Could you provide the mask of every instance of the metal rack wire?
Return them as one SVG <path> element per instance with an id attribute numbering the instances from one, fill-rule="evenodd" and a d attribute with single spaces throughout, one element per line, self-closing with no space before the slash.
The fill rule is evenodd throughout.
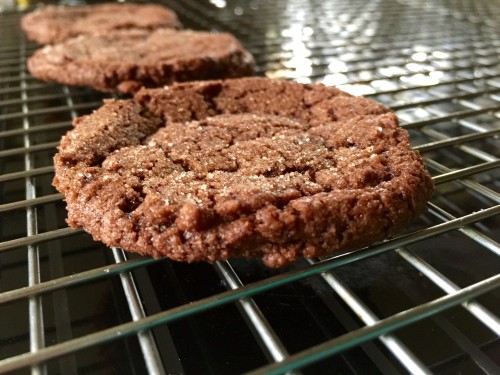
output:
<path id="1" fill-rule="evenodd" d="M 403 233 L 374 246 L 313 261 L 302 261 L 281 271 L 270 271 L 254 261 L 235 260 L 208 265 L 184 265 L 127 255 L 121 249 L 108 249 L 90 240 L 85 233 L 66 228 L 63 198 L 52 188 L 52 157 L 60 137 L 71 127 L 71 120 L 98 107 L 104 96 L 93 91 L 35 81 L 26 70 L 26 60 L 37 46 L 27 41 L 18 26 L 21 12 L 5 10 L 0 18 L 0 371 L 36 374 L 119 373 L 179 374 L 190 373 L 285 373 L 453 373 L 457 371 L 491 374 L 500 373 L 500 197 L 499 190 L 500 30 L 500 3 L 485 1 L 420 2 L 411 0 L 279 2 L 214 0 L 204 1 L 164 2 L 178 13 L 186 27 L 233 32 L 256 56 L 260 75 L 336 85 L 355 94 L 364 94 L 392 108 L 410 133 L 414 147 L 420 151 L 433 175 L 437 190 L 427 213 Z M 190 341 L 188 331 L 196 333 Z"/>

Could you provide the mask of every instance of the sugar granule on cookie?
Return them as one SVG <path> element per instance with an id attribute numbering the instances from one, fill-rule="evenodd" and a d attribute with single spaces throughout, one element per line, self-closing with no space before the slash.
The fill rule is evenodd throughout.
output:
<path id="1" fill-rule="evenodd" d="M 407 131 L 399 127 L 396 117 L 385 107 L 368 99 L 351 96 L 335 88 L 259 78 L 244 78 L 229 80 L 176 84 L 164 89 L 141 90 L 134 99 L 110 101 L 94 113 L 75 120 L 75 127 L 62 140 L 55 161 L 55 186 L 66 196 L 69 226 L 83 228 L 99 241 L 137 253 L 189 262 L 222 260 L 240 256 L 261 258 L 268 267 L 281 267 L 302 256 L 310 258 L 367 245 L 387 237 L 422 213 L 433 190 L 433 183 L 418 153 L 410 149 Z"/>
<path id="2" fill-rule="evenodd" d="M 194 31 L 176 31 L 169 29 L 157 29 L 153 31 L 135 30 L 116 31 L 105 35 L 83 35 L 58 44 L 47 46 L 35 52 L 28 62 L 28 70 L 36 78 L 72 85 L 92 87 L 97 90 L 111 92 L 132 93 L 143 87 L 159 87 L 176 82 L 248 76 L 254 74 L 254 59 L 232 35 L 225 33 L 218 34 Z"/>
<path id="3" fill-rule="evenodd" d="M 158 28 L 167 28 L 180 29 L 181 25 L 175 13 L 163 6 L 151 4 L 111 3 L 79 6 L 57 6 L 49 5 L 25 15 L 21 21 L 21 26 L 29 38 L 41 44 L 50 44 L 59 43 L 67 39 L 81 35 L 91 35 L 108 34 L 120 30 L 134 29 L 151 30 Z"/>

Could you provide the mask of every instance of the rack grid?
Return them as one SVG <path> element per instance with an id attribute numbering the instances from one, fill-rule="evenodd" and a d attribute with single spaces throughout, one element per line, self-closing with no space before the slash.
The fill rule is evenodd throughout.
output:
<path id="1" fill-rule="evenodd" d="M 167 0 L 162 3 L 175 10 L 187 28 L 233 32 L 256 57 L 259 75 L 337 86 L 356 95 L 366 95 L 392 108 L 411 137 L 413 146 L 421 152 L 437 187 L 426 214 L 404 231 L 387 240 L 362 249 L 314 260 L 302 260 L 282 270 L 268 270 L 257 261 L 237 259 L 213 264 L 182 264 L 136 256 L 95 243 L 83 232 L 66 227 L 64 201 L 51 185 L 53 174 L 52 159 L 61 136 L 70 128 L 72 119 L 98 108 L 106 95 L 89 90 L 41 82 L 29 76 L 25 62 L 37 47 L 26 39 L 19 27 L 21 9 L 2 9 L 0 21 L 0 373 L 65 374 L 146 373 L 150 374 L 323 373 L 500 373 L 500 166 L 499 153 L 500 67 L 500 2 L 485 1 L 422 1 L 411 0 L 276 2 L 219 0 L 178 2 Z"/>

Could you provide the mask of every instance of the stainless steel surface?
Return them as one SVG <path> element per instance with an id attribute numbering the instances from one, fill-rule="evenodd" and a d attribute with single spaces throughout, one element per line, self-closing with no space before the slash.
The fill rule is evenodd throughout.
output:
<path id="1" fill-rule="evenodd" d="M 162 2 L 176 11 L 187 28 L 233 32 L 256 57 L 259 75 L 339 86 L 350 93 L 366 95 L 392 108 L 411 136 L 413 146 L 421 152 L 436 182 L 436 192 L 425 215 L 393 238 L 364 249 L 310 261 L 303 260 L 281 271 L 268 270 L 257 261 L 237 259 L 212 265 L 186 265 L 134 256 L 93 242 L 84 232 L 66 228 L 64 201 L 51 185 L 53 174 L 52 158 L 61 135 L 71 128 L 71 120 L 97 108 L 106 96 L 90 90 L 40 82 L 29 76 L 25 62 L 37 46 L 25 39 L 18 22 L 29 2 L 5 3 L 0 15 L 0 372 L 43 374 L 129 374 L 340 373 L 413 373 L 417 374 L 500 373 L 500 165 L 499 154 L 500 66 L 500 3 L 496 1 L 415 1 L 411 0 L 345 1 L 172 1 Z"/>

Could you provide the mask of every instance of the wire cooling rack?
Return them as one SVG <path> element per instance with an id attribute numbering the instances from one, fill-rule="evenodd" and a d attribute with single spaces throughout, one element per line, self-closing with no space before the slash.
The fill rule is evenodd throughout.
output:
<path id="1" fill-rule="evenodd" d="M 427 213 L 402 233 L 375 246 L 312 261 L 303 260 L 281 271 L 268 270 L 255 260 L 187 265 L 129 255 L 118 249 L 108 249 L 66 226 L 64 201 L 51 185 L 53 174 L 52 158 L 61 135 L 71 128 L 71 120 L 100 106 L 104 95 L 88 90 L 40 82 L 29 76 L 25 61 L 36 48 L 19 30 L 21 11 L 3 6 L 0 22 L 0 371 L 39 374 L 167 374 L 301 373 L 305 374 L 400 373 L 500 373 L 500 198 L 499 191 L 500 29 L 500 2 L 484 1 L 418 1 L 414 0 L 342 1 L 189 1 L 164 3 L 178 13 L 187 28 L 233 32 L 257 58 L 259 75 L 305 82 L 320 82 L 376 99 L 394 110 L 432 173 L 437 188 Z"/>

